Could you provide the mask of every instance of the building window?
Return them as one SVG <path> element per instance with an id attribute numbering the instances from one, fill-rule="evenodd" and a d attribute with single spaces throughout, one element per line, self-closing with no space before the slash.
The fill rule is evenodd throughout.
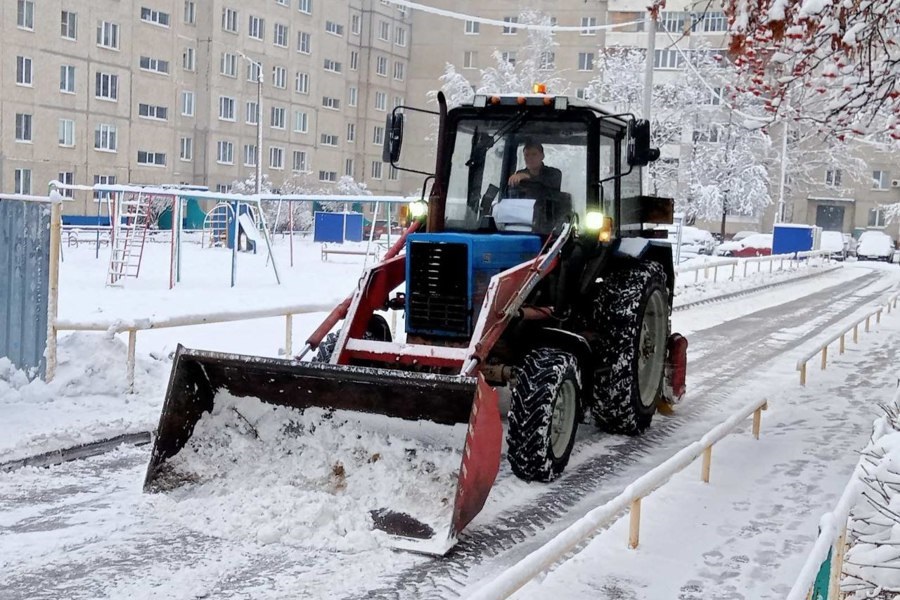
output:
<path id="1" fill-rule="evenodd" d="M 286 129 L 286 109 L 283 107 L 272 106 L 270 114 L 270 127 L 277 129 Z"/>
<path id="2" fill-rule="evenodd" d="M 25 113 L 17 113 L 15 119 L 15 139 L 19 142 L 32 142 L 32 115 Z"/>
<path id="3" fill-rule="evenodd" d="M 141 56 L 139 60 L 139 65 L 142 70 L 163 74 L 169 74 L 169 62 L 170 61 L 143 56 Z"/>
<path id="4" fill-rule="evenodd" d="M 34 31 L 34 0 L 18 0 L 17 5 L 17 27 L 23 29 Z"/>
<path id="5" fill-rule="evenodd" d="M 104 124 L 99 124 L 95 130 L 94 148 L 98 150 L 113 152 L 117 151 L 117 129 L 114 125 Z"/>
<path id="6" fill-rule="evenodd" d="M 578 71 L 592 71 L 594 67 L 594 55 L 592 52 L 588 53 L 583 52 L 578 54 Z"/>
<path id="7" fill-rule="evenodd" d="M 297 72 L 295 80 L 295 92 L 302 94 L 309 94 L 309 83 L 310 81 L 308 73 L 301 72 Z"/>
<path id="8" fill-rule="evenodd" d="M 196 4 L 194 0 L 185 0 L 184 5 L 183 18 L 184 24 L 194 25 L 196 22 Z"/>
<path id="9" fill-rule="evenodd" d="M 660 23 L 662 30 L 674 33 L 683 33 L 685 29 L 686 13 L 675 11 L 662 11 L 660 15 Z"/>
<path id="10" fill-rule="evenodd" d="M 264 19 L 251 15 L 249 16 L 248 31 L 248 36 L 255 39 L 264 40 Z"/>
<path id="11" fill-rule="evenodd" d="M 405 77 L 405 64 L 401 62 L 395 61 L 393 71 L 393 79 L 399 81 L 403 81 Z"/>
<path id="12" fill-rule="evenodd" d="M 353 14 L 351 17 L 351 33 L 355 35 L 360 35 L 361 31 L 361 15 L 357 14 Z"/>
<path id="13" fill-rule="evenodd" d="M 296 172 L 304 172 L 308 171 L 308 166 L 307 153 L 304 151 L 297 151 L 293 151 L 292 170 Z"/>
<path id="14" fill-rule="evenodd" d="M 221 164 L 233 164 L 233 143 L 228 141 L 217 141 L 217 162 Z"/>
<path id="15" fill-rule="evenodd" d="M 296 110 L 294 112 L 294 119 L 293 128 L 294 132 L 301 133 L 308 133 L 308 113 L 304 111 Z"/>
<path id="16" fill-rule="evenodd" d="M 375 180 L 382 180 L 382 170 L 383 162 L 375 160 L 377 161 L 372 161 L 371 166 L 371 178 Z"/>
<path id="17" fill-rule="evenodd" d="M 517 32 L 517 28 L 513 24 L 518 24 L 518 17 L 504 17 L 503 20 L 506 23 L 511 24 L 502 28 L 502 34 L 507 35 L 515 35 Z"/>
<path id="18" fill-rule="evenodd" d="M 379 146 L 384 143 L 384 134 L 385 130 L 383 126 L 373 126 L 373 134 L 372 143 Z"/>
<path id="19" fill-rule="evenodd" d="M 347 128 L 346 141 L 349 143 L 355 143 L 355 123 L 348 123 Z"/>
<path id="20" fill-rule="evenodd" d="M 683 56 L 679 53 L 677 49 L 671 48 L 673 49 L 659 49 L 655 50 L 654 59 L 654 68 L 663 70 L 668 69 L 678 69 L 683 68 Z"/>
<path id="21" fill-rule="evenodd" d="M 356 51 L 351 51 L 350 56 L 350 69 L 354 71 L 358 70 L 359 57 L 359 53 Z"/>
<path id="22" fill-rule="evenodd" d="M 319 181 L 324 182 L 337 182 L 337 172 L 333 171 L 328 171 L 320 170 L 318 173 Z"/>
<path id="23" fill-rule="evenodd" d="M 868 227 L 886 227 L 886 214 L 879 208 L 874 208 L 868 210 Z"/>
<path id="24" fill-rule="evenodd" d="M 353 177 L 354 173 L 354 160 L 351 158 L 347 158 L 345 161 L 345 176 Z"/>
<path id="25" fill-rule="evenodd" d="M 288 45 L 288 26 L 277 22 L 274 26 L 273 37 L 273 45 L 286 48 Z"/>
<path id="26" fill-rule="evenodd" d="M 238 33 L 238 13 L 236 10 L 228 8 L 223 8 L 222 19 L 222 27 L 223 31 L 234 33 Z"/>
<path id="27" fill-rule="evenodd" d="M 257 62 L 248 62 L 247 65 L 246 75 L 248 83 L 249 82 L 255 83 L 259 80 L 261 71 L 261 64 Z"/>
<path id="28" fill-rule="evenodd" d="M 701 104 L 708 105 L 720 105 L 723 91 L 723 88 L 719 87 L 715 87 L 712 92 L 704 88 L 703 92 L 703 96 L 701 100 Z"/>
<path id="29" fill-rule="evenodd" d="M 464 54 L 463 68 L 468 69 L 473 69 L 477 68 L 477 51 L 465 51 Z"/>
<path id="30" fill-rule="evenodd" d="M 723 12 L 706 12 L 702 18 L 704 32 L 722 32 L 727 31 L 728 26 L 726 17 Z"/>
<path id="31" fill-rule="evenodd" d="M 145 118 L 160 120 L 167 120 L 167 107 L 162 106 L 139 103 L 139 116 Z"/>
<path id="32" fill-rule="evenodd" d="M 113 74 L 97 72 L 95 79 L 95 98 L 116 101 L 118 96 L 118 76 Z"/>
<path id="33" fill-rule="evenodd" d="M 389 168 L 389 180 L 394 181 L 400 180 L 399 179 L 399 170 L 392 165 Z"/>
<path id="34" fill-rule="evenodd" d="M 181 113 L 183 116 L 194 117 L 194 93 L 191 91 L 183 91 L 181 97 Z"/>
<path id="35" fill-rule="evenodd" d="M 61 65 L 60 70 L 60 91 L 66 93 L 75 93 L 75 66 L 69 65 Z"/>
<path id="36" fill-rule="evenodd" d="M 303 13 L 308 14 L 312 14 L 312 0 L 298 0 L 298 10 Z"/>
<path id="37" fill-rule="evenodd" d="M 395 34 L 394 41 L 395 45 L 402 47 L 406 47 L 407 43 L 407 29 L 398 26 L 395 30 Z"/>
<path id="38" fill-rule="evenodd" d="M 245 107 L 245 123 L 251 125 L 256 125 L 258 122 L 259 113 L 258 109 L 258 105 L 256 101 L 247 101 Z"/>
<path id="39" fill-rule="evenodd" d="M 721 127 L 707 123 L 698 125 L 696 129 L 693 130 L 692 137 L 693 142 L 702 143 L 719 143 L 722 139 L 722 131 Z"/>
<path id="40" fill-rule="evenodd" d="M 475 35 L 479 34 L 480 23 L 475 21 L 470 21 L 466 20 L 465 23 L 465 28 L 464 30 L 466 35 Z"/>
<path id="41" fill-rule="evenodd" d="M 320 141 L 321 145 L 328 146 L 338 146 L 339 139 L 337 135 L 322 133 L 320 136 Z"/>
<path id="42" fill-rule="evenodd" d="M 596 35 L 596 30 L 589 29 L 597 26 L 597 17 L 581 17 L 581 27 L 583 28 L 580 33 L 580 35 Z"/>
<path id="43" fill-rule="evenodd" d="M 74 172 L 59 172 L 57 177 L 57 181 L 64 185 L 74 185 Z M 63 197 L 72 198 L 74 197 L 74 190 L 70 189 L 62 189 L 58 191 Z"/>
<path id="44" fill-rule="evenodd" d="M 287 72 L 285 67 L 279 66 L 275 66 L 273 69 L 273 83 L 274 87 L 281 89 L 286 89 L 286 80 Z"/>
<path id="45" fill-rule="evenodd" d="M 278 169 L 280 170 L 284 168 L 284 149 L 280 147 L 271 146 L 270 149 L 269 163 L 269 167 L 273 169 Z"/>
<path id="46" fill-rule="evenodd" d="M 340 109 L 340 99 L 335 98 L 326 96 L 324 96 L 322 102 L 322 106 L 329 109 L 338 110 Z"/>
<path id="47" fill-rule="evenodd" d="M 379 40 L 384 41 L 390 41 L 390 23 L 386 21 L 380 21 L 379 26 Z"/>
<path id="48" fill-rule="evenodd" d="M 31 194 L 31 169 L 23 168 L 16 168 L 14 174 L 14 193 L 19 194 Z"/>
<path id="49" fill-rule="evenodd" d="M 555 68 L 555 52 L 542 52 L 540 58 L 540 63 L 539 68 L 542 70 L 551 70 Z"/>
<path id="50" fill-rule="evenodd" d="M 74 147 L 75 144 L 74 139 L 74 120 L 68 119 L 59 119 L 58 136 L 58 142 L 60 146 L 69 147 Z"/>
<path id="51" fill-rule="evenodd" d="M 63 10 L 65 11 L 61 11 L 61 29 L 60 34 L 62 38 L 70 40 L 77 40 L 77 14 L 73 12 Z"/>
<path id="52" fill-rule="evenodd" d="M 196 67 L 195 49 L 191 47 L 186 47 L 183 52 L 183 68 L 188 71 L 194 71 Z"/>
<path id="53" fill-rule="evenodd" d="M 297 51 L 304 54 L 311 54 L 311 36 L 309 33 L 300 31 L 298 34 Z"/>
<path id="54" fill-rule="evenodd" d="M 872 178 L 872 189 L 877 190 L 885 190 L 889 188 L 888 172 L 881 170 L 873 171 Z"/>
<path id="55" fill-rule="evenodd" d="M 380 76 L 387 76 L 387 58 L 383 56 L 378 56 L 376 59 L 376 74 Z"/>
<path id="56" fill-rule="evenodd" d="M 93 182 L 93 186 L 102 185 L 116 185 L 116 176 L 112 175 L 94 175 Z M 95 191 L 93 195 L 95 200 L 107 200 L 111 199 L 111 192 L 105 192 Z"/>
<path id="57" fill-rule="evenodd" d="M 375 109 L 379 111 L 386 111 L 387 107 L 387 94 L 384 92 L 376 91 L 375 95 L 374 104 Z"/>
<path id="58" fill-rule="evenodd" d="M 397 96 L 395 96 L 393 100 L 393 108 L 396 108 L 404 105 L 404 101 L 403 97 Z"/>
<path id="59" fill-rule="evenodd" d="M 97 45 L 104 48 L 117 50 L 119 47 L 119 25 L 114 23 L 103 21 L 98 25 L 97 32 Z"/>
<path id="60" fill-rule="evenodd" d="M 180 148 L 179 159 L 183 161 L 191 161 L 193 157 L 193 139 L 190 137 L 180 137 Z"/>
<path id="61" fill-rule="evenodd" d="M 219 101 L 219 113 L 218 117 L 220 120 L 235 121 L 235 99 L 230 97 L 220 96 Z"/>
<path id="62" fill-rule="evenodd" d="M 33 80 L 33 61 L 30 57 L 17 56 L 16 83 L 18 85 L 32 86 Z"/>
<path id="63" fill-rule="evenodd" d="M 220 74 L 230 77 L 236 77 L 237 67 L 237 59 L 236 55 L 227 52 L 222 54 L 220 68 Z"/>
<path id="64" fill-rule="evenodd" d="M 840 169 L 830 169 L 826 171 L 825 178 L 825 182 L 826 186 L 831 187 L 839 188 L 841 185 L 842 174 Z"/>
<path id="65" fill-rule="evenodd" d="M 148 7 L 141 7 L 141 20 L 153 24 L 165 27 L 169 27 L 170 17 L 168 13 L 167 13 L 152 9 Z"/>
<path id="66" fill-rule="evenodd" d="M 139 150 L 137 153 L 137 162 L 139 165 L 152 166 L 166 166 L 166 153 L 145 151 Z"/>
<path id="67" fill-rule="evenodd" d="M 257 159 L 257 149 L 256 145 L 250 144 L 245 144 L 243 147 L 243 164 L 246 166 L 255 166 Z"/>
<path id="68" fill-rule="evenodd" d="M 325 71 L 335 73 L 342 73 L 342 63 L 338 62 L 328 58 L 324 59 L 323 67 Z"/>
<path id="69" fill-rule="evenodd" d="M 350 87 L 348 90 L 347 103 L 349 107 L 356 107 L 358 103 L 358 88 L 354 87 Z"/>
<path id="70" fill-rule="evenodd" d="M 340 24 L 330 21 L 326 21 L 325 27 L 325 31 L 330 34 L 339 36 L 343 36 L 343 32 L 344 26 Z"/>

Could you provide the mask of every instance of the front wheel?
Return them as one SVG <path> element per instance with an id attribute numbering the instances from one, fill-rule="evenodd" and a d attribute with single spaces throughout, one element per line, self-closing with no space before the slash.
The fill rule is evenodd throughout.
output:
<path id="1" fill-rule="evenodd" d="M 549 481 L 555 478 L 564 470 L 573 447 L 580 413 L 581 379 L 578 361 L 574 355 L 554 348 L 538 348 L 528 353 L 517 373 L 511 391 L 507 438 L 509 462 L 514 473 L 522 479 L 529 481 Z"/>
<path id="2" fill-rule="evenodd" d="M 367 326 L 367 329 L 364 335 L 364 339 L 369 340 L 385 341 L 389 342 L 392 338 L 390 328 L 385 318 L 378 314 L 373 314 Z M 311 360 L 313 362 L 328 363 L 331 359 L 338 341 L 339 333 L 333 331 L 325 337 L 316 349 L 316 353 Z"/>

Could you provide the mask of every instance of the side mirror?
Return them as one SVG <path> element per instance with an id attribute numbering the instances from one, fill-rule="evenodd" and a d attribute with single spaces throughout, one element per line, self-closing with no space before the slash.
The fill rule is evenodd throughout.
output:
<path id="1" fill-rule="evenodd" d="M 661 157 L 659 149 L 650 147 L 650 121 L 643 119 L 630 121 L 628 127 L 627 161 L 630 166 L 645 166 Z"/>
<path id="2" fill-rule="evenodd" d="M 401 149 L 403 133 L 404 115 L 398 112 L 390 112 L 386 119 L 385 135 L 382 158 L 382 161 L 393 164 L 399 160 Z"/>

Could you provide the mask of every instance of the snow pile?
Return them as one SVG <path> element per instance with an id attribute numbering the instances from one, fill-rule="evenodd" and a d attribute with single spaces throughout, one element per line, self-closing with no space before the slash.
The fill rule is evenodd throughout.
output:
<path id="1" fill-rule="evenodd" d="M 371 511 L 386 509 L 407 514 L 432 528 L 437 537 L 445 536 L 450 522 L 466 426 L 444 427 L 430 423 L 408 422 L 384 417 L 312 408 L 303 411 L 264 403 L 254 398 L 237 398 L 225 392 L 218 393 L 212 413 L 204 413 L 186 447 L 168 462 L 166 472 L 156 482 L 160 487 L 181 486 L 153 499 L 163 517 L 204 533 L 228 539 L 358 552 L 387 543 L 387 535 L 374 529 Z M 460 444 L 446 438 L 450 433 Z"/>
<path id="2" fill-rule="evenodd" d="M 872 442 L 863 453 L 861 460 L 864 472 L 862 496 L 851 513 L 848 529 L 850 547 L 845 558 L 842 590 L 849 593 L 848 600 L 875 598 L 895 598 L 895 593 L 900 592 L 900 520 L 900 407 L 898 394 L 893 405 L 885 408 L 888 414 L 883 420 L 887 430 L 885 434 Z"/>

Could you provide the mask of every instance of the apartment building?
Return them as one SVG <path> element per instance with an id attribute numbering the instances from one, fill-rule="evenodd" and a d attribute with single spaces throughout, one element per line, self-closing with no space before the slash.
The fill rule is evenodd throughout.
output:
<path id="1" fill-rule="evenodd" d="M 0 49 L 0 190 L 42 194 L 51 179 L 80 184 L 107 183 L 186 183 L 222 190 L 234 181 L 253 175 L 257 159 L 276 188 L 298 173 L 326 185 L 348 174 L 377 192 L 396 193 L 400 190 L 399 174 L 380 162 L 386 112 L 404 101 L 409 71 L 411 20 L 407 12 L 379 0 L 256 0 L 10 0 L 0 4 L 0 28 L 4 41 Z M 96 209 L 92 198 L 78 198 L 66 212 L 89 213 Z M 257 150 L 257 119 L 261 120 L 263 147 Z M 262 69 L 262 86 L 258 90 L 257 69 Z M 256 98 L 261 90 L 262 112 Z"/>

